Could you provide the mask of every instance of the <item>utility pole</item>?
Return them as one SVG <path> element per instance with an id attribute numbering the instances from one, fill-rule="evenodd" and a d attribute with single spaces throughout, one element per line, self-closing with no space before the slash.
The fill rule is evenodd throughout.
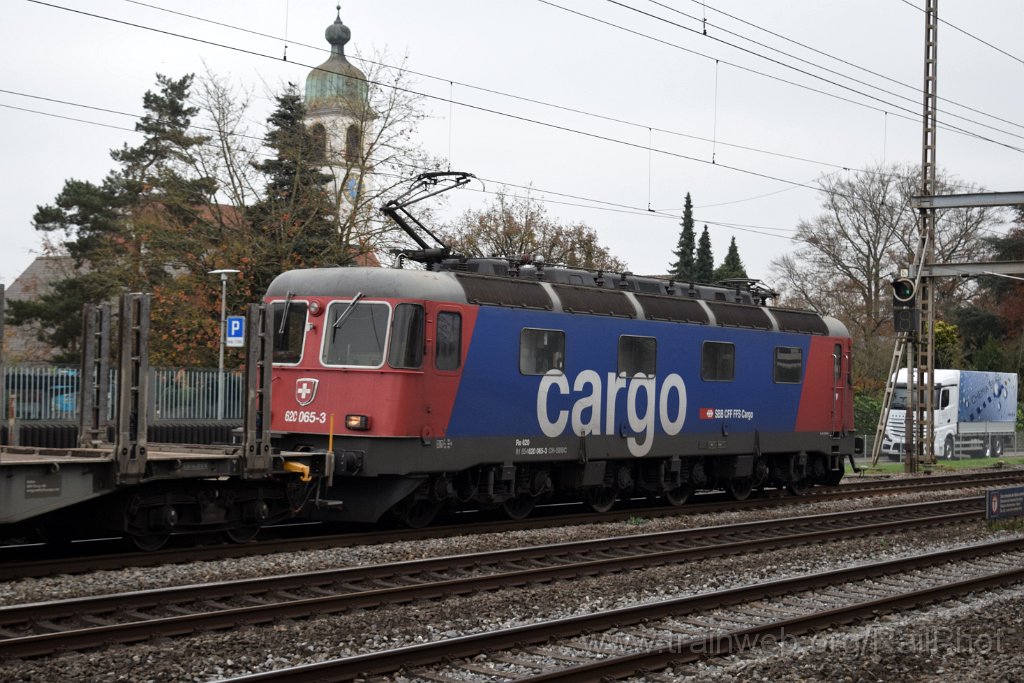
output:
<path id="1" fill-rule="evenodd" d="M 224 359 L 226 339 L 226 298 L 227 278 L 228 274 L 236 274 L 241 271 L 234 269 L 218 269 L 207 273 L 213 275 L 220 275 L 221 283 L 220 339 L 219 349 L 218 380 L 217 419 L 222 421 L 224 417 L 225 390 Z"/>
<path id="2" fill-rule="evenodd" d="M 920 463 L 935 463 L 933 406 L 934 394 L 934 288 L 930 278 L 919 278 L 920 286 L 916 302 L 920 308 L 916 338 L 916 354 L 908 354 L 908 392 L 914 420 L 913 442 L 908 429 L 907 453 L 904 462 L 904 471 L 917 472 Z M 928 197 L 935 195 L 936 166 L 937 98 L 937 62 L 938 0 L 926 0 L 922 136 L 921 196 Z M 924 267 L 935 263 L 935 212 L 933 208 L 919 207 L 918 231 L 919 235 L 917 261 Z M 916 372 L 910 371 L 909 357 L 916 355 Z"/>

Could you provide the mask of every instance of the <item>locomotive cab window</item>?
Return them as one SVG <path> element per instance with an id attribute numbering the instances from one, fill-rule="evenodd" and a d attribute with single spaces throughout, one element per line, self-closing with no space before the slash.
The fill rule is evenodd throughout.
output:
<path id="1" fill-rule="evenodd" d="M 711 342 L 704 342 L 702 349 L 701 376 L 704 381 L 733 381 L 735 374 L 735 348 L 733 343 Z"/>
<path id="2" fill-rule="evenodd" d="M 521 333 L 519 363 L 521 373 L 525 375 L 543 375 L 553 370 L 562 373 L 564 367 L 565 335 L 563 331 L 524 328 Z"/>
<path id="3" fill-rule="evenodd" d="M 415 304 L 398 304 L 395 309 L 392 325 L 388 362 L 391 367 L 396 368 L 416 369 L 421 367 L 424 348 L 424 311 L 422 306 Z"/>
<path id="4" fill-rule="evenodd" d="M 367 367 L 380 367 L 383 363 L 390 309 L 386 303 L 369 303 L 360 300 L 331 303 L 328 309 L 325 322 L 324 333 L 325 340 L 322 354 L 322 362 L 326 365 L 333 365 Z"/>
<path id="5" fill-rule="evenodd" d="M 774 382 L 779 383 L 799 384 L 801 382 L 802 370 L 802 349 L 798 347 L 775 347 Z"/>
<path id="6" fill-rule="evenodd" d="M 307 314 L 307 303 L 303 301 L 294 301 L 290 300 L 275 302 L 271 305 L 273 320 L 273 363 L 280 364 L 296 364 L 300 362 L 302 356 Z"/>
<path id="7" fill-rule="evenodd" d="M 618 376 L 623 377 L 633 377 L 639 374 L 649 377 L 654 377 L 656 373 L 656 339 L 652 337 L 628 336 L 619 336 L 618 351 Z"/>
<path id="8" fill-rule="evenodd" d="M 436 369 L 451 371 L 459 369 L 461 362 L 461 314 L 454 312 L 442 311 L 437 314 L 435 365 Z"/>

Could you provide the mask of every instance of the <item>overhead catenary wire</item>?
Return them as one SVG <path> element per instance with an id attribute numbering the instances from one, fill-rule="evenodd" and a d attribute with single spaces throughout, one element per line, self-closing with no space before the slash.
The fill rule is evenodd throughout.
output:
<path id="1" fill-rule="evenodd" d="M 721 26 L 716 26 L 720 31 L 826 72 L 912 103 L 916 105 L 919 99 L 888 90 L 867 81 L 862 80 L 756 40 Z M 938 98 L 942 100 L 971 111 L 1019 128 L 1024 128 L 1024 124 L 1008 120 L 988 113 L 978 109 L 949 100 Z M 762 29 L 771 34 L 819 54 L 856 68 L 862 68 L 857 65 L 824 52 L 789 39 L 776 33 Z M 940 113 L 947 114 L 984 127 L 1016 137 L 1021 136 L 954 113 L 947 110 L 936 110 Z M 695 21 L 700 21 L 699 17 L 670 6 L 658 0 L 646 0 L 650 3 Z M 910 84 L 895 80 L 864 68 L 866 72 L 910 89 L 916 92 L 919 88 Z M 744 49 L 720 39 L 712 35 L 707 37 L 737 49 Z M 696 30 L 673 22 L 667 22 L 672 25 L 691 32 L 696 32 Z M 737 18 L 732 15 L 725 15 L 756 28 L 762 28 L 754 24 Z M 665 19 L 635 9 L 633 10 L 666 22 Z M 615 0 L 607 0 L 613 4 L 629 7 Z M 702 35 L 708 35 L 705 31 Z"/>
<path id="2" fill-rule="evenodd" d="M 480 177 L 482 181 L 534 192 L 577 199 L 589 203 L 585 204 L 533 195 L 506 195 L 514 198 L 533 199 L 543 203 L 625 214 L 641 217 L 665 220 L 678 221 L 680 217 L 674 213 L 653 210 L 649 211 L 636 207 L 529 186 L 517 184 L 492 178 Z M 790 242 L 802 243 L 814 246 L 816 242 L 798 237 L 794 234 L 794 229 L 769 227 L 719 221 L 695 216 L 695 221 L 706 225 L 786 240 Z M 33 110 L 0 103 L 0 107 L 61 119 L 134 133 L 143 134 L 135 129 Z M 471 191 L 497 196 L 497 191 L 471 187 L 466 187 Z M 379 175 L 402 180 L 408 177 L 377 171 Z M 980 231 L 995 235 L 1001 234 L 991 229 L 983 229 Z M 270 157 L 266 153 L 259 156 Z"/>
<path id="3" fill-rule="evenodd" d="M 416 76 L 449 83 L 451 87 L 458 85 L 465 88 L 598 119 L 640 128 L 649 128 L 656 132 L 737 149 L 810 163 L 830 166 L 837 169 L 852 170 L 864 173 L 876 173 L 871 169 L 853 168 L 849 165 L 822 161 L 799 156 L 752 147 L 680 132 L 600 114 L 468 83 L 405 68 L 388 65 L 374 60 L 353 56 L 354 60 L 381 67 L 394 69 Z M 269 34 L 175 10 L 139 0 L 123 0 L 124 2 L 257 36 L 277 40 L 278 38 Z M 760 72 L 750 70 L 748 71 L 830 96 L 837 96 Z M 329 52 L 324 47 L 311 45 L 291 40 L 291 44 L 323 52 Z M 907 120 L 917 123 L 917 118 L 893 114 Z M 1024 151 L 1014 147 L 1008 146 L 1011 150 Z M 711 58 L 706 55 L 694 52 L 701 56 Z M 962 134 L 973 135 L 965 130 Z M 962 132 L 956 129 L 951 129 L 955 132 Z M 840 97 L 841 100 L 850 101 Z"/>
<path id="4" fill-rule="evenodd" d="M 364 78 L 366 83 L 425 98 L 442 102 L 449 102 L 466 108 L 585 137 L 639 150 L 647 149 L 645 145 L 604 135 L 465 102 L 451 100 L 444 97 L 421 92 L 408 88 Z M 63 6 L 41 0 L 26 0 L 31 3 L 156 33 L 276 61 L 281 60 L 268 54 L 256 51 L 127 21 Z M 714 165 L 718 168 L 819 191 L 818 188 L 795 181 L 737 166 L 718 163 Z M 666 156 L 695 162 L 701 164 L 712 165 L 709 161 L 697 157 L 655 147 L 653 151 Z M 313 70 L 320 70 L 320 67 L 291 61 L 287 63 Z"/>
<path id="5" fill-rule="evenodd" d="M 660 38 L 560 5 L 549 0 L 535 0 L 538 2 L 601 24 L 692 54 L 708 59 L 716 59 L 700 52 Z M 833 93 L 725 60 L 720 60 L 722 64 L 750 73 L 784 83 L 858 106 L 881 112 L 887 111 L 880 107 Z M 880 98 L 859 91 L 773 59 L 764 57 L 768 60 L 826 82 L 838 87 L 879 102 L 907 113 L 902 114 L 890 112 L 894 115 L 917 123 L 918 119 L 916 112 L 906 107 L 895 105 Z M 973 132 L 951 124 L 940 124 L 939 128 L 991 143 L 1024 154 L 1024 149 Z M 617 4 L 621 4 L 614 0 L 606 0 Z M 745 48 L 738 48 L 748 52 Z"/>
<path id="6" fill-rule="evenodd" d="M 259 53 L 213 42 L 152 28 L 133 24 L 119 20 L 113 19 L 71 9 L 50 3 L 42 2 L 35 0 L 29 0 L 38 4 L 108 20 L 141 28 L 167 34 L 186 39 L 219 46 L 225 48 L 273 59 L 273 57 Z M 491 110 L 473 105 L 460 102 L 455 102 L 449 97 L 450 103 L 491 112 L 497 114 L 544 125 L 581 134 L 635 147 L 643 147 L 643 146 L 612 138 L 597 135 L 562 126 L 558 126 L 541 121 L 520 117 L 503 112 Z M 740 168 L 721 165 L 723 168 L 751 174 L 773 180 L 790 184 L 795 187 L 803 187 L 815 190 L 820 192 L 820 188 L 811 186 L 807 183 L 796 182 L 766 174 L 763 174 Z M 678 154 L 665 150 L 655 150 L 659 152 L 702 163 L 707 163 L 700 159 Z M 445 101 L 444 98 L 438 98 L 427 95 L 422 96 Z M 407 89 L 400 89 L 417 94 L 423 94 Z M 394 87 L 387 84 L 378 84 L 384 87 Z"/>

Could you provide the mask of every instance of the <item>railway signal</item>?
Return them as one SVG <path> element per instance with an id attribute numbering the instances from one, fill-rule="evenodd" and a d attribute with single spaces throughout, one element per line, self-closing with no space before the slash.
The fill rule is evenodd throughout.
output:
<path id="1" fill-rule="evenodd" d="M 908 277 L 898 277 L 891 282 L 893 293 L 893 309 L 894 327 L 896 332 L 916 332 L 918 328 L 919 312 L 917 304 L 917 287 L 915 281 Z"/>

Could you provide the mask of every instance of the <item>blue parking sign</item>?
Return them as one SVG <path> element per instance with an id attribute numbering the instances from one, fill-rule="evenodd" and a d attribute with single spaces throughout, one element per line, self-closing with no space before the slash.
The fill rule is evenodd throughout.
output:
<path id="1" fill-rule="evenodd" d="M 226 346 L 231 347 L 243 347 L 245 344 L 245 316 L 228 316 L 226 320 Z"/>

